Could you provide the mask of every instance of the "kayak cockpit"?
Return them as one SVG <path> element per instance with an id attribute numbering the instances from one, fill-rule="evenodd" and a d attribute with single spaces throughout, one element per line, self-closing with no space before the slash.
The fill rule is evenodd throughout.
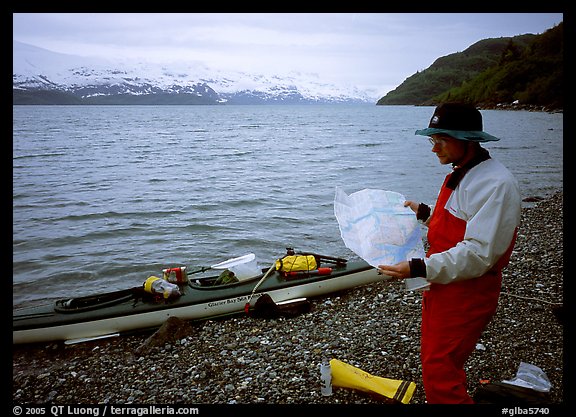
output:
<path id="1" fill-rule="evenodd" d="M 264 272 L 258 275 L 248 278 L 244 278 L 240 280 L 229 275 L 225 275 L 226 271 L 218 276 L 207 277 L 203 278 L 189 280 L 188 284 L 190 288 L 198 290 L 206 290 L 215 289 L 230 288 L 249 283 L 254 282 L 262 278 L 264 274 Z"/>
<path id="2" fill-rule="evenodd" d="M 75 313 L 97 309 L 114 305 L 133 299 L 135 300 L 145 294 L 141 287 L 135 287 L 126 289 L 103 294 L 61 299 L 55 301 L 54 310 L 61 313 Z"/>

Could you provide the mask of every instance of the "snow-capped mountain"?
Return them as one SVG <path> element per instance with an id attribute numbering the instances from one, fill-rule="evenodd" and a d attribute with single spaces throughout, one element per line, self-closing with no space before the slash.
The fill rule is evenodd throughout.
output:
<path id="1" fill-rule="evenodd" d="M 140 62 L 122 62 L 96 58 L 89 58 L 58 53 L 13 40 L 13 104 L 210 104 L 331 103 L 357 103 L 374 104 L 377 98 L 355 87 L 341 86 L 323 82 L 316 74 L 291 73 L 287 76 L 254 74 L 237 71 L 224 71 L 207 67 L 201 63 L 193 62 L 165 65 Z"/>

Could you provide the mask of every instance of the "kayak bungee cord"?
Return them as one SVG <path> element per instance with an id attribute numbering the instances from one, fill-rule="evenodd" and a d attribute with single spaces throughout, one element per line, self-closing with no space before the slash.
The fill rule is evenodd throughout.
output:
<path id="1" fill-rule="evenodd" d="M 270 273 L 276 269 L 276 260 L 264 275 L 258 282 L 255 286 L 250 295 L 248 299 L 244 309 L 247 315 L 249 313 L 250 303 L 257 289 L 262 283 L 270 274 Z"/>

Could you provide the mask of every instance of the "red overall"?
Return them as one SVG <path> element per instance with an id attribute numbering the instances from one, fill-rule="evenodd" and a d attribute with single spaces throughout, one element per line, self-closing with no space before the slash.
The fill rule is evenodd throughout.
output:
<path id="1" fill-rule="evenodd" d="M 502 256 L 497 265 L 481 277 L 459 281 L 447 284 L 431 284 L 429 291 L 423 291 L 421 335 L 421 356 L 423 380 L 427 403 L 474 403 L 467 392 L 466 375 L 463 366 L 475 348 L 477 342 L 496 311 L 500 291 L 502 276 L 501 269 L 508 263 L 515 239 L 514 238 L 507 252 Z M 466 229 L 466 222 L 454 216 L 444 208 L 447 201 L 453 191 L 445 186 L 450 174 L 442 186 L 430 223 L 427 236 L 430 246 L 427 256 L 450 249 L 463 240 Z"/>

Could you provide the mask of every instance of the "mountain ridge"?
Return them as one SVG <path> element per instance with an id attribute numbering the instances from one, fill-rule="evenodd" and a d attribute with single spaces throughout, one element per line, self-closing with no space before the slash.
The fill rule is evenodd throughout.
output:
<path id="1" fill-rule="evenodd" d="M 13 40 L 13 104 L 296 104 L 323 104 L 327 103 L 374 104 L 377 98 L 367 92 L 351 86 L 343 86 L 322 82 L 315 74 L 290 73 L 284 76 L 276 75 L 250 74 L 239 71 L 223 71 L 209 68 L 200 63 L 190 62 L 175 64 L 156 64 L 141 62 L 125 62 L 96 58 L 88 58 L 54 52 Z"/>

